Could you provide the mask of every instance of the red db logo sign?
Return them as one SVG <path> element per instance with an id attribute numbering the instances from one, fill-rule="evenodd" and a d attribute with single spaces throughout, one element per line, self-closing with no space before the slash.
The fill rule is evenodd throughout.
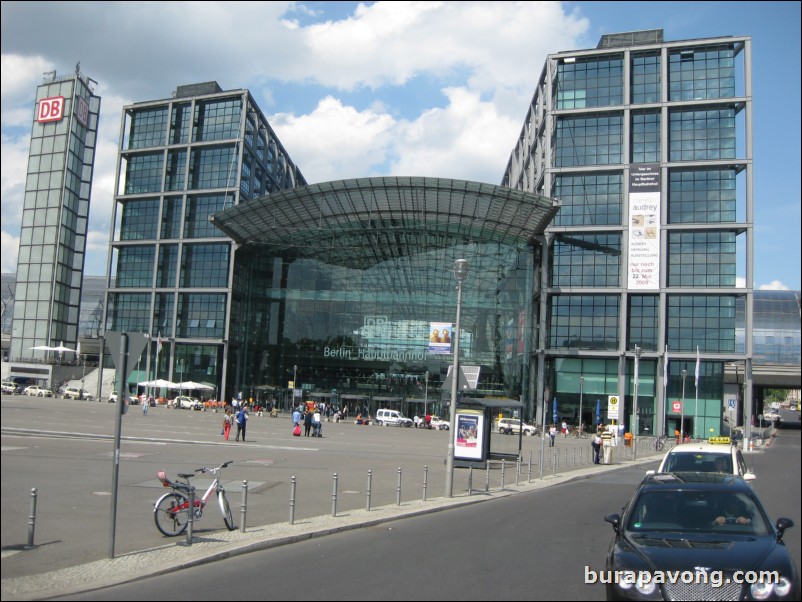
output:
<path id="1" fill-rule="evenodd" d="M 676 402 L 672 402 L 672 409 L 674 413 L 681 413 L 682 411 L 682 402 L 680 402 L 674 401 Z"/>
<path id="2" fill-rule="evenodd" d="M 42 123 L 56 121 L 63 119 L 64 107 L 64 96 L 40 99 L 37 111 L 37 122 Z"/>

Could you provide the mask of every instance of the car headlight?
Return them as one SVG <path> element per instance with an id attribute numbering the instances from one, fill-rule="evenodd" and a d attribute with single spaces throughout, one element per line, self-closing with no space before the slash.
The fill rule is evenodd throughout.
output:
<path id="1" fill-rule="evenodd" d="M 785 597 L 791 592 L 792 586 L 791 581 L 787 578 L 782 576 L 777 583 L 761 582 L 752 584 L 750 587 L 751 596 L 756 600 L 766 600 L 774 594 L 778 597 Z"/>
<path id="2" fill-rule="evenodd" d="M 635 589 L 639 593 L 646 596 L 650 596 L 656 591 L 656 584 L 652 581 L 644 583 L 640 578 L 634 582 L 624 580 L 616 584 L 620 589 L 625 590 Z"/>

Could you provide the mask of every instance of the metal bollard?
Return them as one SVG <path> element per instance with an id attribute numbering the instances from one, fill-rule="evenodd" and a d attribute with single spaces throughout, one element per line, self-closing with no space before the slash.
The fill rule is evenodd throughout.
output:
<path id="1" fill-rule="evenodd" d="M 366 510 L 370 512 L 371 506 L 371 492 L 372 476 L 372 472 L 370 469 L 368 472 L 368 478 L 366 492 Z"/>
<path id="2" fill-rule="evenodd" d="M 428 467 L 426 464 L 424 467 L 423 489 L 423 498 L 422 496 L 423 501 L 426 501 L 427 497 L 428 472 Z"/>
<path id="3" fill-rule="evenodd" d="M 501 466 L 501 489 L 503 490 L 505 486 L 505 459 L 502 459 Z"/>
<path id="4" fill-rule="evenodd" d="M 186 540 L 187 545 L 192 545 L 194 524 L 195 510 L 195 490 L 194 486 L 190 486 L 189 489 L 188 520 L 188 524 Z"/>
<path id="5" fill-rule="evenodd" d="M 531 450 L 529 454 L 528 465 L 528 482 L 531 482 L 532 478 L 532 452 Z"/>
<path id="6" fill-rule="evenodd" d="M 468 496 L 472 495 L 472 480 L 473 476 L 472 473 L 473 465 L 469 466 L 468 479 Z"/>
<path id="7" fill-rule="evenodd" d="M 564 465 L 563 465 L 566 469 L 568 466 L 568 448 L 566 448 L 565 451 L 565 458 Z"/>
<path id="8" fill-rule="evenodd" d="M 553 452 L 553 457 L 554 455 L 552 467 L 553 471 L 553 476 L 556 476 L 558 460 L 558 452 Z"/>
<path id="9" fill-rule="evenodd" d="M 247 503 L 248 485 L 247 480 L 243 480 L 243 488 L 241 508 L 241 519 L 240 530 L 243 534 L 246 530 Z"/>
<path id="10" fill-rule="evenodd" d="M 289 524 L 293 525 L 295 516 L 296 492 L 296 477 L 291 475 L 291 486 L 290 505 Z"/>
<path id="11" fill-rule="evenodd" d="M 577 463 L 576 462 L 576 448 L 574 448 L 572 452 L 572 466 L 576 467 Z"/>
<path id="12" fill-rule="evenodd" d="M 331 516 L 334 517 L 336 516 L 337 502 L 338 477 L 336 472 L 333 475 L 332 506 Z"/>
<path id="13" fill-rule="evenodd" d="M 30 513 L 28 519 L 28 539 L 27 548 L 34 548 L 34 537 L 36 518 L 37 492 L 37 488 L 31 488 L 31 500 Z"/>
<path id="14" fill-rule="evenodd" d="M 397 505 L 400 506 L 401 504 L 401 489 L 402 473 L 402 469 L 400 466 L 397 470 L 398 474 L 397 485 L 397 496 L 396 494 L 397 501 Z"/>
<path id="15" fill-rule="evenodd" d="M 490 470 L 490 463 L 489 459 L 486 463 L 486 477 L 485 488 L 485 492 L 489 492 Z"/>
<path id="16" fill-rule="evenodd" d="M 515 483 L 517 487 L 519 484 L 519 480 L 521 469 L 521 459 L 520 455 L 519 455 L 516 461 L 516 476 Z"/>

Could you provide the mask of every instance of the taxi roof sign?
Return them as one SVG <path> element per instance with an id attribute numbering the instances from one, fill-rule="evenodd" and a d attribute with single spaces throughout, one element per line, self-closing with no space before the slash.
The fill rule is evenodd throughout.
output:
<path id="1" fill-rule="evenodd" d="M 711 444 L 731 444 L 731 438 L 726 436 L 719 436 L 717 437 L 710 437 L 707 441 Z"/>

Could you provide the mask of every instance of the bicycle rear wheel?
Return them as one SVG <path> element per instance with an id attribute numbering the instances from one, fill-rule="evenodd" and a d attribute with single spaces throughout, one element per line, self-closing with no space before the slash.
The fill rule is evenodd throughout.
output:
<path id="1" fill-rule="evenodd" d="M 223 490 L 218 493 L 218 500 L 220 509 L 223 516 L 224 521 L 229 531 L 233 531 L 235 527 L 232 514 L 230 508 L 229 503 Z"/>
<path id="2" fill-rule="evenodd" d="M 174 492 L 163 496 L 156 504 L 154 508 L 154 520 L 159 531 L 165 535 L 170 537 L 180 535 L 187 529 L 188 523 L 188 499 L 181 493 Z"/>

